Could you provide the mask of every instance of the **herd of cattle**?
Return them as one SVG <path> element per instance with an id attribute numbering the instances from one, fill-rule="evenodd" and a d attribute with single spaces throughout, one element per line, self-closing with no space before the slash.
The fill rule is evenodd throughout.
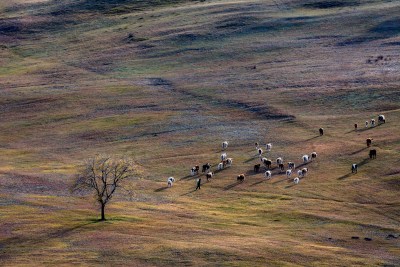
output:
<path id="1" fill-rule="evenodd" d="M 271 166 L 272 168 L 272 160 L 262 156 L 264 152 L 259 143 L 255 143 L 257 153 L 260 159 L 261 163 L 256 164 L 253 167 L 254 173 L 259 173 L 261 169 L 261 164 L 262 163 L 265 168 L 264 177 L 269 180 L 272 176 Z M 226 152 L 223 152 L 220 157 L 220 162 L 217 166 L 217 170 L 219 171 L 231 166 L 233 162 L 233 158 L 228 158 Z M 215 173 L 211 170 L 212 164 L 208 163 L 202 165 L 201 172 L 205 173 L 207 181 L 214 177 Z M 297 176 L 293 180 L 294 184 L 298 184 L 300 182 L 300 178 L 304 178 L 308 172 L 308 168 L 304 167 L 297 171 Z M 303 164 L 306 164 L 318 157 L 316 152 L 312 152 L 310 157 L 308 154 L 302 156 L 302 160 Z M 276 164 L 279 170 L 279 174 L 285 172 L 285 165 L 281 156 L 276 159 Z M 288 180 L 296 168 L 295 162 L 287 162 L 288 169 L 286 171 Z M 201 166 L 197 165 L 192 167 L 190 171 L 191 176 L 199 175 L 200 167 Z M 377 155 L 376 149 L 371 149 L 369 152 L 370 159 L 375 159 Z M 237 176 L 237 182 L 244 182 L 246 176 L 242 173 Z M 167 180 L 168 187 L 171 187 L 176 179 L 170 176 Z M 385 123 L 385 115 L 378 115 L 378 124 Z M 371 119 L 370 121 L 366 121 L 366 126 L 375 127 L 375 120 Z M 351 169 L 352 173 L 357 173 L 358 169 L 357 164 L 352 164 Z M 272 143 L 267 143 L 265 146 L 266 152 L 270 152 L 272 148 Z M 222 150 L 225 151 L 229 144 L 227 140 L 222 143 Z M 368 137 L 366 140 L 367 147 L 371 146 L 373 139 Z M 324 129 L 320 127 L 319 132 L 320 136 L 324 135 Z M 357 131 L 358 125 L 354 123 L 355 130 Z"/>

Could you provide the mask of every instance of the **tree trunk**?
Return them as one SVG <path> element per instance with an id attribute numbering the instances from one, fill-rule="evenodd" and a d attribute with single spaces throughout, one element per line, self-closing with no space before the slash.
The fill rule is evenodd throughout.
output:
<path id="1" fill-rule="evenodd" d="M 101 221 L 105 221 L 106 220 L 105 215 L 105 204 L 101 203 Z"/>

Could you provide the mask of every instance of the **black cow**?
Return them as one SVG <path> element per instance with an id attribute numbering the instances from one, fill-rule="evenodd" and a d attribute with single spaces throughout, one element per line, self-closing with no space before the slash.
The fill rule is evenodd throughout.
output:
<path id="1" fill-rule="evenodd" d="M 385 116 L 383 115 L 379 115 L 378 118 L 378 122 L 381 123 L 385 123 Z"/>
<path id="2" fill-rule="evenodd" d="M 288 162 L 288 169 L 295 169 L 295 163 L 293 162 Z"/>
<path id="3" fill-rule="evenodd" d="M 202 166 L 202 171 L 203 173 L 209 170 L 210 168 L 211 170 L 211 164 L 209 163 L 205 164 Z"/>
<path id="4" fill-rule="evenodd" d="M 263 162 L 263 163 L 268 169 L 271 168 L 272 162 L 272 161 L 265 158 L 264 158 L 262 162 Z"/>
<path id="5" fill-rule="evenodd" d="M 373 149 L 369 151 L 369 155 L 370 159 L 376 159 L 377 153 L 376 149 Z"/>
<path id="6" fill-rule="evenodd" d="M 324 129 L 323 128 L 319 128 L 319 133 L 321 137 L 324 133 Z"/>
<path id="7" fill-rule="evenodd" d="M 351 171 L 352 169 L 352 173 L 357 173 L 358 168 L 357 164 L 352 164 Z"/>
<path id="8" fill-rule="evenodd" d="M 259 172 L 261 165 L 259 164 L 255 164 L 254 167 L 254 172 L 257 173 Z"/>
<path id="9" fill-rule="evenodd" d="M 243 174 L 241 174 L 237 176 L 237 181 L 242 182 L 245 180 L 245 175 Z"/>
<path id="10" fill-rule="evenodd" d="M 374 139 L 370 138 L 367 138 L 366 141 L 367 147 L 368 147 L 372 144 L 372 140 Z"/>

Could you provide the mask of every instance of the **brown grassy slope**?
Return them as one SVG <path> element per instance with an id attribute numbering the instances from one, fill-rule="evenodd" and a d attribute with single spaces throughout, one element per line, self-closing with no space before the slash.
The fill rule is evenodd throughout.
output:
<path id="1" fill-rule="evenodd" d="M 298 1 L 214 1 L 133 11 L 128 7 L 120 14 L 88 9 L 82 12 L 58 15 L 56 3 L 24 6 L 4 11 L 0 26 L 0 94 L 0 156 L 1 262 L 5 265 L 47 264 L 120 265 L 158 265 L 300 266 L 399 265 L 399 239 L 386 239 L 389 234 L 399 235 L 399 141 L 398 137 L 399 103 L 398 4 L 389 1 L 363 2 L 335 1 L 339 6 L 304 5 Z M 68 194 L 72 174 L 82 160 L 97 153 L 126 154 L 133 157 L 145 170 L 143 179 L 132 184 L 136 194 L 132 198 L 122 193 L 108 208 L 109 222 L 96 222 L 98 214 L 92 201 Z M 300 164 L 303 153 L 318 152 L 318 159 L 308 165 L 311 173 L 296 186 L 275 170 L 271 181 L 265 181 L 262 174 L 252 174 L 252 166 L 258 162 L 253 143 L 274 143 L 270 158 L 282 157 Z M 222 140 L 230 140 L 228 155 L 234 158 L 234 166 L 220 172 L 198 192 L 194 192 L 195 178 L 188 176 L 191 165 L 218 162 Z M 363 129 L 363 122 L 381 113 L 387 114 L 387 123 L 373 128 Z M 379 151 L 377 160 L 367 160 L 368 151 L 364 142 L 367 137 L 374 138 L 373 147 Z M 166 178 L 172 175 L 178 180 L 172 189 L 165 189 Z M 236 184 L 235 176 L 246 172 L 247 178 L 243 184 Z M 359 174 L 350 175 L 351 163 L 359 163 Z M 319 138 L 316 130 L 324 126 L 326 134 Z M 360 130 L 353 132 L 354 122 L 359 122 Z"/>

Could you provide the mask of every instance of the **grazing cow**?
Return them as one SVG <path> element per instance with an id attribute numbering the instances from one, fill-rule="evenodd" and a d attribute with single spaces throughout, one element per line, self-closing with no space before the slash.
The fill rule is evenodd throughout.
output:
<path id="1" fill-rule="evenodd" d="M 307 155 L 303 155 L 302 157 L 303 163 L 307 163 L 310 159 L 311 158 Z"/>
<path id="2" fill-rule="evenodd" d="M 222 160 L 219 164 L 222 164 L 222 168 L 225 168 L 227 164 L 227 158 L 226 160 Z M 218 169 L 218 166 L 217 167 Z"/>
<path id="3" fill-rule="evenodd" d="M 375 125 L 375 119 L 371 119 L 371 127 L 374 127 Z"/>
<path id="4" fill-rule="evenodd" d="M 209 163 L 205 164 L 202 166 L 202 171 L 203 173 L 209 170 L 210 168 L 211 170 L 211 164 Z"/>
<path id="5" fill-rule="evenodd" d="M 261 157 L 263 152 L 264 151 L 260 148 L 259 147 L 258 152 L 259 156 Z"/>
<path id="6" fill-rule="evenodd" d="M 267 145 L 266 143 L 266 149 L 267 151 L 271 151 L 272 145 L 272 143 L 268 143 Z"/>
<path id="7" fill-rule="evenodd" d="M 227 154 L 226 153 L 222 153 L 220 158 L 221 160 L 222 161 L 227 159 Z"/>
<path id="8" fill-rule="evenodd" d="M 294 178 L 293 182 L 296 184 L 298 184 L 300 180 L 297 176 L 296 178 Z"/>
<path id="9" fill-rule="evenodd" d="M 295 163 L 293 162 L 288 162 L 288 169 L 295 169 Z"/>
<path id="10" fill-rule="evenodd" d="M 225 163 L 224 162 L 220 162 L 217 166 L 217 170 L 221 170 L 225 167 Z"/>
<path id="11" fill-rule="evenodd" d="M 283 164 L 283 159 L 280 157 L 279 157 L 276 159 L 277 165 L 282 164 Z"/>
<path id="12" fill-rule="evenodd" d="M 286 174 L 288 178 L 291 176 L 292 172 L 292 170 L 290 169 L 286 171 Z"/>
<path id="13" fill-rule="evenodd" d="M 222 149 L 225 150 L 228 146 L 228 141 L 224 141 L 222 144 Z"/>
<path id="14" fill-rule="evenodd" d="M 313 159 L 315 159 L 317 157 L 317 153 L 316 152 L 312 152 L 311 157 Z"/>
<path id="15" fill-rule="evenodd" d="M 305 177 L 306 176 L 308 172 L 308 168 L 304 168 L 300 171 L 302 172 L 302 177 Z"/>
<path id="16" fill-rule="evenodd" d="M 229 167 L 230 166 L 231 166 L 233 162 L 233 158 L 227 158 L 226 160 L 226 164 L 225 165 Z"/>
<path id="17" fill-rule="evenodd" d="M 172 187 L 172 186 L 175 181 L 174 177 L 170 177 L 167 179 L 167 183 L 168 187 Z"/>
<path id="18" fill-rule="evenodd" d="M 298 172 L 297 172 L 299 177 L 303 176 L 302 175 L 302 170 L 298 170 Z"/>
<path id="19" fill-rule="evenodd" d="M 197 165 L 191 168 L 191 175 L 193 176 L 198 174 L 200 167 Z"/>
<path id="20" fill-rule="evenodd" d="M 376 159 L 377 153 L 376 149 L 373 149 L 369 151 L 369 155 L 370 159 Z"/>
<path id="21" fill-rule="evenodd" d="M 367 147 L 370 147 L 371 143 L 372 145 L 372 140 L 374 139 L 371 138 L 367 138 L 366 141 Z"/>
<path id="22" fill-rule="evenodd" d="M 213 177 L 214 173 L 213 172 L 209 172 L 206 174 L 206 178 L 208 182 L 209 180 L 210 179 Z"/>
<path id="23" fill-rule="evenodd" d="M 319 133 L 321 137 L 324 133 L 324 129 L 323 128 L 319 128 Z"/>
<path id="24" fill-rule="evenodd" d="M 262 158 L 261 160 L 262 162 L 266 167 L 266 168 L 270 169 L 272 164 L 272 161 L 266 158 Z"/>
<path id="25" fill-rule="evenodd" d="M 367 128 L 369 124 L 369 122 L 367 121 L 365 121 L 365 127 Z"/>
<path id="26" fill-rule="evenodd" d="M 357 173 L 358 168 L 357 164 L 352 164 L 351 171 L 352 169 L 352 173 Z"/>
<path id="27" fill-rule="evenodd" d="M 282 163 L 281 162 L 278 166 L 278 167 L 282 173 L 284 170 L 284 164 Z"/>
<path id="28" fill-rule="evenodd" d="M 272 172 L 268 170 L 264 173 L 264 175 L 266 179 L 270 179 L 272 176 Z"/>
<path id="29" fill-rule="evenodd" d="M 261 165 L 262 164 L 255 164 L 254 167 L 254 172 L 257 173 L 259 172 Z"/>
<path id="30" fill-rule="evenodd" d="M 354 125 L 355 131 L 357 131 L 358 125 L 356 122 Z"/>
<path id="31" fill-rule="evenodd" d="M 383 115 L 379 115 L 378 118 L 378 123 L 385 123 L 385 116 Z"/>
<path id="32" fill-rule="evenodd" d="M 239 182 L 243 182 L 245 179 L 245 175 L 243 174 L 241 174 L 237 176 L 237 181 Z"/>

